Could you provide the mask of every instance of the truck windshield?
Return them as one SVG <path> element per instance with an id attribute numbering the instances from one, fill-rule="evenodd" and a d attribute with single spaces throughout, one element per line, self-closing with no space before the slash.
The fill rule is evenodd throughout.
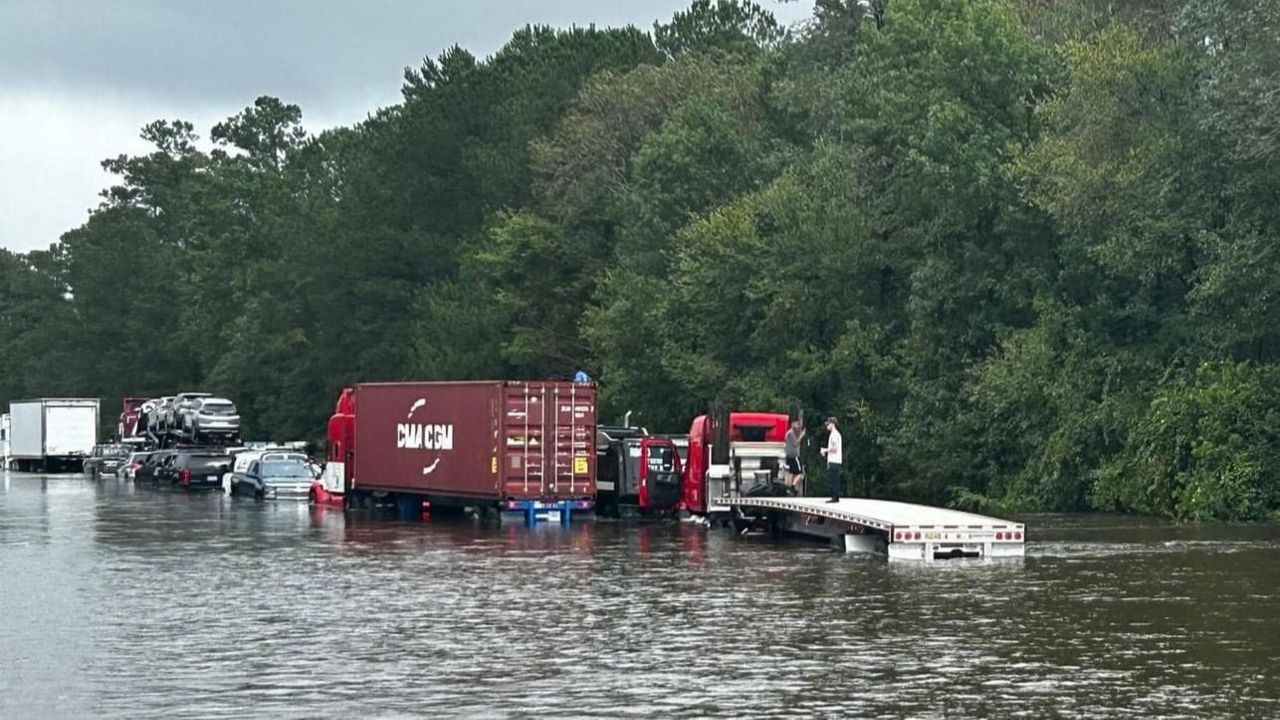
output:
<path id="1" fill-rule="evenodd" d="M 272 462 L 263 463 L 260 468 L 260 477 L 267 478 L 310 478 L 311 474 L 308 467 L 303 463 L 291 461 L 276 461 Z"/>
<path id="2" fill-rule="evenodd" d="M 648 449 L 648 467 L 650 471 L 659 472 L 670 472 L 674 470 L 674 464 L 673 459 L 674 455 L 672 447 L 660 445 L 650 445 Z"/>

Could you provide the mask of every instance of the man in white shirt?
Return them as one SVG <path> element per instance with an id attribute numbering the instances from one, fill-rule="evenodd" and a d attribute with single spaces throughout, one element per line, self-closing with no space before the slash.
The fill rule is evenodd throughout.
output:
<path id="1" fill-rule="evenodd" d="M 842 445 L 842 437 L 838 429 L 837 419 L 833 416 L 826 419 L 825 426 L 829 433 L 826 447 L 820 451 L 827 459 L 826 474 L 831 493 L 831 499 L 827 502 L 832 503 L 839 502 L 842 488 L 842 466 L 843 462 Z"/>

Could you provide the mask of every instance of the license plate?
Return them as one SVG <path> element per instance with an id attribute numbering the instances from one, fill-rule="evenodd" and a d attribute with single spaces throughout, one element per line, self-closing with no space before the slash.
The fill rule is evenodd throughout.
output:
<path id="1" fill-rule="evenodd" d="M 214 475 L 208 475 L 210 476 L 206 476 L 206 481 L 212 483 L 216 483 L 218 480 L 218 476 Z"/>

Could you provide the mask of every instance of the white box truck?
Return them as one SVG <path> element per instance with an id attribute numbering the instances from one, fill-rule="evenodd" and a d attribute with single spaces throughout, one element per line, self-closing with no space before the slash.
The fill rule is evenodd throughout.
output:
<path id="1" fill-rule="evenodd" d="M 9 440 L 10 426 L 10 414 L 0 414 L 0 470 L 8 470 L 10 461 L 10 444 Z"/>
<path id="2" fill-rule="evenodd" d="M 90 455 L 97 441 L 99 410 L 99 399 L 40 399 L 10 402 L 9 452 L 13 469 L 35 472 L 81 471 L 84 459 Z"/>

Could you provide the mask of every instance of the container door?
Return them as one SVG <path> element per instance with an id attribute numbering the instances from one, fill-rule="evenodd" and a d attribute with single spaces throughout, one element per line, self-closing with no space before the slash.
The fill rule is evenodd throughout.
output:
<path id="1" fill-rule="evenodd" d="M 502 470 L 502 487 L 506 497 L 521 499 L 526 498 L 540 498 L 545 494 L 548 483 L 543 451 L 546 439 L 543 432 L 547 425 L 548 402 L 545 386 L 534 384 L 510 384 L 504 386 L 504 441 L 506 461 Z"/>
<path id="2" fill-rule="evenodd" d="M 522 383 L 506 385 L 504 389 L 504 430 L 505 460 L 502 475 L 503 494 L 508 498 L 547 499 L 592 498 L 595 494 L 594 482 L 595 450 L 594 394 L 580 390 L 571 383 Z"/>
<path id="3" fill-rule="evenodd" d="M 665 510 L 675 507 L 681 497 L 681 463 L 677 447 L 671 439 L 643 438 L 640 443 L 640 456 L 639 471 L 640 475 L 639 506 L 646 509 Z"/>
<path id="4" fill-rule="evenodd" d="M 555 398 L 554 455 L 551 459 L 555 482 L 553 491 L 559 499 L 591 498 L 595 497 L 595 470 L 597 458 L 595 452 L 595 425 L 594 390 L 589 390 L 579 383 L 557 383 L 554 387 Z"/>

